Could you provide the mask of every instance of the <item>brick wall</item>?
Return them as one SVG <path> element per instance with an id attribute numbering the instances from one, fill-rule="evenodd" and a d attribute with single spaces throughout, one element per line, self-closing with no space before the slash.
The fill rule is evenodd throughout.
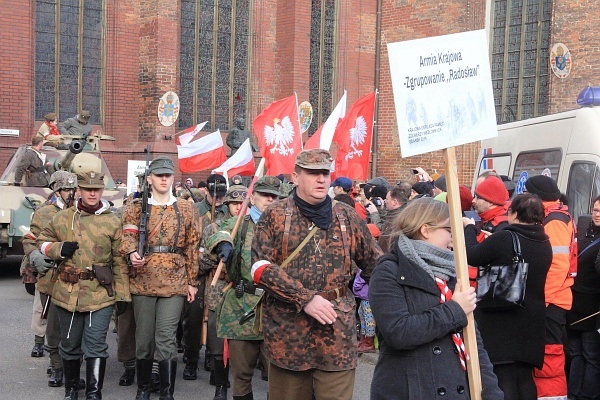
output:
<path id="1" fill-rule="evenodd" d="M 549 112 L 554 113 L 577 108 L 576 100 L 579 93 L 587 86 L 598 86 L 600 82 L 599 78 L 600 70 L 600 48 L 598 44 L 600 37 L 597 21 L 597 17 L 600 13 L 600 2 L 593 0 L 576 0 L 571 1 L 554 1 L 551 34 L 550 49 L 557 43 L 564 43 L 571 52 L 572 64 L 570 75 L 565 79 L 559 79 L 550 71 L 550 92 L 549 97 L 550 103 Z"/>
<path id="2" fill-rule="evenodd" d="M 445 168 L 442 151 L 400 159 L 400 148 L 387 49 L 387 44 L 400 41 L 442 35 L 483 28 L 485 4 L 483 0 L 467 2 L 454 0 L 441 3 L 433 0 L 423 0 L 416 2 L 404 0 L 383 2 L 382 17 L 381 63 L 380 72 L 378 126 L 378 140 L 376 150 L 376 176 L 386 176 L 392 183 L 399 180 L 409 180 L 413 177 L 409 169 L 420 166 L 429 171 L 443 173 Z M 479 143 L 457 147 L 456 152 L 459 182 L 465 184 L 471 185 L 473 169 L 477 157 Z"/>

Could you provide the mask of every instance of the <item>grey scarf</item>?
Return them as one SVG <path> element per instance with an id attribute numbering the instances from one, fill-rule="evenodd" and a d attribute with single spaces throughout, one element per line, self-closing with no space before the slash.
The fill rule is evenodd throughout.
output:
<path id="1" fill-rule="evenodd" d="M 437 277 L 447 281 L 452 277 L 456 276 L 454 260 L 454 255 L 452 251 L 440 248 L 421 240 L 412 240 L 401 234 L 398 239 L 398 246 L 403 255 L 418 265 L 433 278 Z"/>

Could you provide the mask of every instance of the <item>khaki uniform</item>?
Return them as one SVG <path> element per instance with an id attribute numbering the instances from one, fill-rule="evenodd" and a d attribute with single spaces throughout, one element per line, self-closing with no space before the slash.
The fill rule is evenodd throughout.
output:
<path id="1" fill-rule="evenodd" d="M 47 187 L 50 180 L 50 176 L 54 171 L 54 168 L 45 166 L 39 153 L 35 150 L 31 148 L 28 148 L 17 166 L 15 173 L 15 182 L 20 183 L 25 175 L 26 186 Z"/>

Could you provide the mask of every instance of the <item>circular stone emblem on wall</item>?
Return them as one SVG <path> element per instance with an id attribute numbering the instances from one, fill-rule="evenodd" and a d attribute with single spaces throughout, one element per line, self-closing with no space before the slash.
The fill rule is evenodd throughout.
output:
<path id="1" fill-rule="evenodd" d="M 570 51 L 568 50 L 567 46 L 561 43 L 557 43 L 552 47 L 550 56 L 550 60 L 551 68 L 553 72 L 558 78 L 563 79 L 567 78 L 570 73 L 572 63 Z"/>
<path id="2" fill-rule="evenodd" d="M 160 122 L 163 126 L 170 126 L 174 124 L 178 117 L 180 106 L 180 102 L 177 94 L 172 91 L 167 91 L 161 98 L 159 102 L 158 109 L 158 118 Z"/>

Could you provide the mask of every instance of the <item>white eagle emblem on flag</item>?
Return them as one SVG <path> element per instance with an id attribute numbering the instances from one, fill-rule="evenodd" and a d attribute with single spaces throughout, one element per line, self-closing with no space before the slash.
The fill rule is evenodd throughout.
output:
<path id="1" fill-rule="evenodd" d="M 357 150 L 356 146 L 364 144 L 367 133 L 367 124 L 363 116 L 360 116 L 356 118 L 355 127 L 350 129 L 350 144 L 351 150 L 346 154 L 345 158 L 346 160 L 354 158 L 354 156 L 361 157 L 363 152 L 362 150 Z"/>
<path id="2" fill-rule="evenodd" d="M 294 128 L 289 116 L 285 116 L 281 121 L 277 118 L 273 120 L 274 124 L 273 127 L 265 125 L 264 130 L 264 135 L 267 146 L 276 145 L 270 149 L 270 153 L 274 155 L 275 151 L 284 156 L 294 153 L 294 148 L 289 146 L 294 140 L 294 134 L 295 136 Z"/>

